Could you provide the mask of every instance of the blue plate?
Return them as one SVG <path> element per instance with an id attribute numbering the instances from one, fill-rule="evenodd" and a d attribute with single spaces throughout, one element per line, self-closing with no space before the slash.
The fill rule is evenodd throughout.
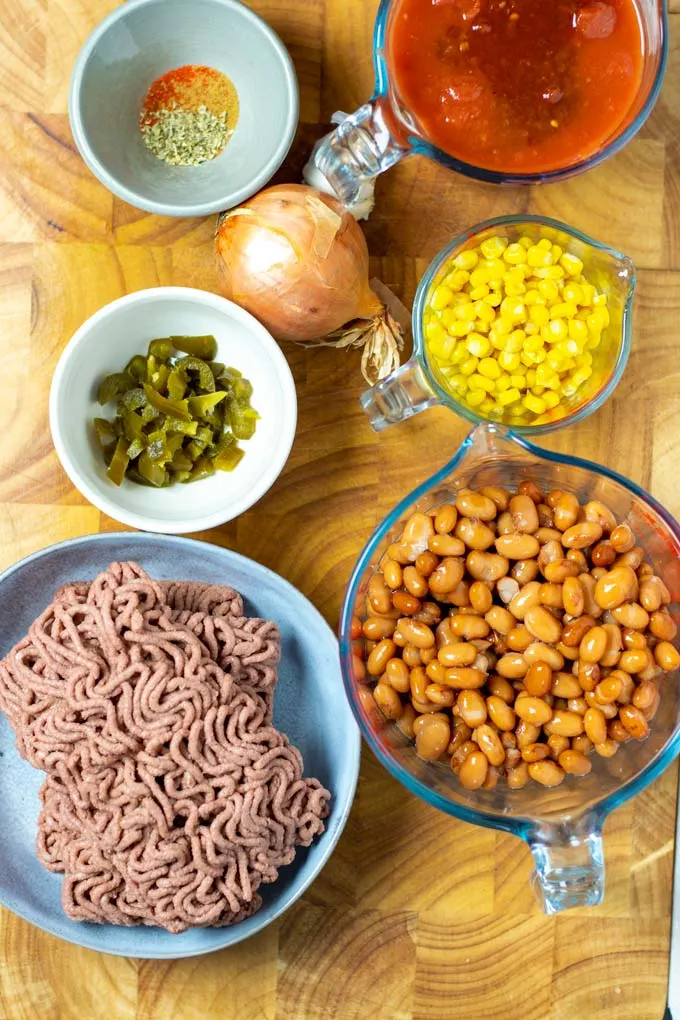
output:
<path id="1" fill-rule="evenodd" d="M 19 757 L 10 725 L 0 711 L 0 803 L 3 807 L 0 828 L 0 904 L 31 923 L 67 941 L 94 950 L 127 957 L 166 959 L 187 957 L 211 952 L 237 943 L 263 929 L 298 899 L 327 863 L 347 820 L 357 784 L 361 739 L 343 690 L 336 637 L 316 609 L 290 584 L 266 568 L 234 552 L 193 540 L 141 533 L 93 535 L 55 545 L 26 558 L 0 575 L 0 656 L 4 656 L 49 602 L 56 588 L 69 581 L 92 578 L 113 561 L 135 560 L 155 579 L 192 580 L 232 585 L 243 595 L 247 613 L 276 621 L 282 634 L 282 657 L 274 707 L 274 722 L 302 752 L 306 775 L 316 777 L 333 793 L 326 831 L 308 849 L 300 849 L 293 864 L 281 869 L 278 882 L 260 887 L 264 904 L 254 916 L 228 928 L 195 929 L 175 936 L 159 928 L 111 926 L 70 921 L 63 913 L 60 900 L 62 877 L 41 867 L 34 849 L 42 774 Z"/>

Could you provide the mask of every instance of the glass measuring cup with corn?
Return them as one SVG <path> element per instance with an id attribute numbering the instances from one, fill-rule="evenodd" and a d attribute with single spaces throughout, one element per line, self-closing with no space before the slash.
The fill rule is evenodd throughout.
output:
<path id="1" fill-rule="evenodd" d="M 413 354 L 409 361 L 361 396 L 361 403 L 376 431 L 439 403 L 475 424 L 488 421 L 511 426 L 516 433 L 539 434 L 579 421 L 597 409 L 613 392 L 625 369 L 631 343 L 631 309 L 636 277 L 631 259 L 558 221 L 526 215 L 494 218 L 455 238 L 433 261 L 419 284 L 413 308 Z"/>

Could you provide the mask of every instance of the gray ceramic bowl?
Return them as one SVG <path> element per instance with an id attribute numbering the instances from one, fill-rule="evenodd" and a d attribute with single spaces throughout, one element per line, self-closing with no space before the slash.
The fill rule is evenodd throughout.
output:
<path id="1" fill-rule="evenodd" d="M 282 634 L 282 654 L 274 702 L 274 722 L 302 752 L 306 776 L 316 776 L 332 792 L 331 809 L 324 833 L 307 848 L 299 848 L 293 863 L 281 868 L 276 883 L 260 886 L 264 905 L 252 917 L 226 928 L 193 929 L 176 936 L 156 927 L 124 927 L 73 922 L 64 915 L 60 902 L 62 876 L 46 871 L 36 859 L 35 843 L 40 787 L 45 776 L 19 757 L 10 725 L 0 710 L 0 803 L 3 807 L 0 828 L 0 904 L 31 923 L 71 943 L 110 954 L 141 958 L 170 959 L 204 954 L 233 945 L 257 933 L 286 911 L 312 883 L 332 855 L 351 808 L 359 770 L 360 735 L 343 690 L 336 638 L 316 609 L 290 584 L 267 568 L 226 549 L 187 539 L 132 533 L 96 535 L 70 540 L 35 553 L 0 575 L 0 658 L 25 634 L 30 623 L 48 604 L 55 590 L 68 581 L 92 578 L 114 560 L 132 559 L 158 579 L 191 579 L 232 585 L 242 593 L 247 613 L 275 620 Z"/>
<path id="2" fill-rule="evenodd" d="M 133 0 L 116 8 L 90 35 L 77 58 L 71 80 L 69 111 L 74 138 L 85 163 L 104 185 L 124 201 L 150 212 L 174 216 L 201 216 L 238 205 L 265 185 L 280 166 L 292 143 L 298 119 L 298 89 L 292 62 L 280 39 L 262 19 L 237 0 Z M 170 167 L 150 153 L 145 145 L 138 126 L 141 104 L 150 85 L 161 74 L 187 64 L 205 64 L 223 72 L 232 80 L 239 94 L 240 114 L 233 136 L 219 157 L 196 167 Z"/>

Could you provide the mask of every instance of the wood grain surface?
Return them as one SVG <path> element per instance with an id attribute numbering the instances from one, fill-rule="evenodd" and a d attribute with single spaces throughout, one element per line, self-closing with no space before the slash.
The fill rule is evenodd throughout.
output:
<path id="1" fill-rule="evenodd" d="M 110 958 L 60 942 L 0 909 L 0 1020 L 489 1020 L 659 1020 L 666 1000 L 676 773 L 672 768 L 647 791 L 612 815 L 605 828 L 608 886 L 603 906 L 548 919 L 540 914 L 528 885 L 531 864 L 524 844 L 509 836 L 457 822 L 424 805 L 395 783 L 365 751 L 357 799 L 341 843 L 320 878 L 288 914 L 249 942 L 212 956 L 168 963 Z M 141 288 L 171 283 L 214 289 L 213 219 L 177 220 L 144 214 L 111 196 L 86 169 L 72 141 L 67 114 L 68 78 L 77 52 L 91 29 L 116 5 L 115 0 L 3 0 L 0 4 L 0 336 L 3 389 L 0 411 L 0 568 L 51 542 L 121 527 L 92 508 L 68 482 L 51 445 L 46 411 L 49 383 L 59 352 L 84 319 L 108 301 Z M 545 445 L 606 463 L 647 487 L 673 512 L 680 515 L 680 432 L 678 428 L 680 281 L 680 1 L 672 0 L 670 62 L 661 99 L 643 131 L 620 155 L 585 176 L 539 189 L 504 189 L 477 184 L 414 156 L 379 181 L 376 210 L 366 227 L 375 273 L 409 303 L 426 264 L 454 233 L 493 214 L 528 211 L 559 217 L 628 252 L 638 265 L 633 348 L 628 368 L 612 401 L 581 425 L 547 439 Z M 467 431 L 463 422 L 437 408 L 376 437 L 357 404 L 362 387 L 356 354 L 305 349 L 285 346 L 299 390 L 299 422 L 295 445 L 283 476 L 261 502 L 237 521 L 198 537 L 237 549 L 286 576 L 336 625 L 348 573 L 371 530 L 393 504 L 451 456 Z M 292 52 L 301 86 L 301 126 L 281 180 L 297 180 L 310 147 L 336 109 L 354 110 L 372 90 L 370 43 L 376 0 L 258 0 L 254 5 L 280 34 Z"/>

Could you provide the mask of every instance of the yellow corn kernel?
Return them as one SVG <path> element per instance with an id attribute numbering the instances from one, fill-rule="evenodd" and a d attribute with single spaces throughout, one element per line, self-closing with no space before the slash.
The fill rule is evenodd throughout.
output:
<path id="1" fill-rule="evenodd" d="M 588 350 L 578 356 L 575 360 L 577 367 L 591 366 L 593 361 L 592 356 Z"/>
<path id="2" fill-rule="evenodd" d="M 461 291 L 467 283 L 469 279 L 469 274 L 467 271 L 459 270 L 455 270 L 452 272 L 448 273 L 442 281 L 443 285 L 447 286 L 455 294 Z"/>
<path id="3" fill-rule="evenodd" d="M 536 385 L 547 386 L 548 380 L 552 378 L 553 374 L 553 370 L 545 363 L 541 363 L 536 370 Z"/>
<path id="4" fill-rule="evenodd" d="M 496 393 L 498 394 L 507 390 L 511 387 L 511 383 L 510 376 L 504 373 L 502 373 L 496 381 Z"/>
<path id="5" fill-rule="evenodd" d="M 536 287 L 532 287 L 525 292 L 524 299 L 525 305 L 530 306 L 537 305 L 535 304 L 541 305 L 545 304 L 545 300 Z"/>
<path id="6" fill-rule="evenodd" d="M 493 327 L 491 327 L 488 334 L 488 338 L 493 347 L 498 351 L 502 353 L 505 349 L 507 344 L 507 337 L 498 335 Z"/>
<path id="7" fill-rule="evenodd" d="M 597 332 L 591 334 L 585 345 L 585 349 L 588 351 L 596 349 L 599 345 L 601 341 L 601 332 Z"/>
<path id="8" fill-rule="evenodd" d="M 550 342 L 556 342 L 565 339 L 568 335 L 568 329 L 565 321 L 561 318 L 555 318 L 550 321 L 544 329 L 547 331 Z M 544 334 L 543 329 L 540 333 Z"/>
<path id="9" fill-rule="evenodd" d="M 491 352 L 491 344 L 488 338 L 479 333 L 473 332 L 468 336 L 466 344 L 468 350 L 470 354 L 478 358 L 486 357 Z"/>
<path id="10" fill-rule="evenodd" d="M 477 371 L 478 359 L 472 355 L 460 364 L 460 372 L 465 376 L 470 376 Z"/>
<path id="11" fill-rule="evenodd" d="M 539 335 L 540 331 L 540 327 L 534 323 L 530 322 L 523 325 L 527 336 L 534 336 Z"/>
<path id="12" fill-rule="evenodd" d="M 469 281 L 470 287 L 474 289 L 479 286 L 488 284 L 492 277 L 486 268 L 482 267 L 478 267 L 471 272 Z"/>
<path id="13" fill-rule="evenodd" d="M 498 356 L 498 363 L 501 368 L 509 372 L 514 372 L 519 366 L 521 362 L 519 353 L 512 353 L 504 349 Z"/>
<path id="14" fill-rule="evenodd" d="M 563 386 L 562 391 L 563 396 L 568 397 L 574 396 L 579 388 L 592 374 L 590 369 L 583 369 L 574 371 Z"/>
<path id="15" fill-rule="evenodd" d="M 447 330 L 451 330 L 450 329 L 456 320 L 457 322 L 454 312 L 452 308 L 446 308 L 440 314 L 439 312 L 439 317 L 444 326 Z"/>
<path id="16" fill-rule="evenodd" d="M 493 324 L 493 329 L 498 336 L 509 336 L 512 334 L 513 330 L 512 324 L 501 318 L 496 318 Z"/>
<path id="17" fill-rule="evenodd" d="M 495 382 L 477 373 L 472 375 L 468 379 L 468 384 L 471 389 L 480 389 L 491 394 L 495 389 Z"/>
<path id="18" fill-rule="evenodd" d="M 505 350 L 511 353 L 517 353 L 522 351 L 526 338 L 526 331 L 522 329 L 516 329 L 508 334 Z M 496 329 L 498 329 L 498 321 L 496 324 Z"/>
<path id="19" fill-rule="evenodd" d="M 542 398 L 545 405 L 547 409 L 552 409 L 558 405 L 560 400 L 559 394 L 551 390 L 547 390 L 543 395 Z"/>
<path id="20" fill-rule="evenodd" d="M 481 359 L 478 368 L 479 373 L 489 379 L 496 380 L 501 376 L 501 369 L 497 360 L 492 357 L 486 357 Z"/>
<path id="21" fill-rule="evenodd" d="M 469 296 L 470 300 L 476 302 L 484 298 L 490 294 L 490 290 L 487 284 L 482 284 L 469 291 Z"/>
<path id="22" fill-rule="evenodd" d="M 444 284 L 440 284 L 433 293 L 430 302 L 431 306 L 434 310 L 439 311 L 445 308 L 451 300 L 453 293 L 451 289 Z"/>
<path id="23" fill-rule="evenodd" d="M 464 304 L 458 305 L 453 311 L 458 319 L 470 320 L 470 319 L 474 320 L 475 316 L 474 303 L 469 301 Z"/>
<path id="24" fill-rule="evenodd" d="M 474 320 L 470 319 L 471 320 L 458 320 L 453 322 L 453 323 L 449 328 L 449 332 L 455 337 L 461 338 L 467 336 L 474 328 Z"/>
<path id="25" fill-rule="evenodd" d="M 592 306 L 596 295 L 595 287 L 591 284 L 584 280 L 580 280 L 579 284 L 582 294 L 582 298 L 580 302 L 577 302 L 582 306 Z"/>
<path id="26" fill-rule="evenodd" d="M 523 351 L 520 355 L 520 360 L 522 364 L 529 368 L 533 365 L 533 358 L 531 354 Z"/>
<path id="27" fill-rule="evenodd" d="M 488 334 L 490 327 L 490 323 L 483 321 L 485 320 L 477 319 L 474 323 L 474 331 L 484 334 Z"/>
<path id="28" fill-rule="evenodd" d="M 526 309 L 523 302 L 516 298 L 509 297 L 504 299 L 501 303 L 499 311 L 502 318 L 514 323 L 522 321 L 526 316 Z"/>
<path id="29" fill-rule="evenodd" d="M 485 400 L 485 393 L 482 389 L 470 391 L 466 394 L 465 401 L 469 406 L 474 407 L 478 406 Z"/>
<path id="30" fill-rule="evenodd" d="M 551 319 L 555 319 L 559 318 L 570 319 L 576 315 L 577 309 L 576 305 L 568 302 L 562 302 L 554 305 L 550 308 L 550 315 Z"/>
<path id="31" fill-rule="evenodd" d="M 466 377 L 459 373 L 448 376 L 447 380 L 450 388 L 460 393 L 467 391 L 467 381 Z"/>
<path id="32" fill-rule="evenodd" d="M 496 317 L 496 312 L 494 308 L 483 300 L 475 302 L 474 308 L 476 317 L 489 324 L 495 321 Z"/>
<path id="33" fill-rule="evenodd" d="M 552 350 L 547 354 L 546 363 L 555 373 L 562 372 L 565 359 L 564 355 L 554 350 Z"/>
<path id="34" fill-rule="evenodd" d="M 467 271 L 473 270 L 478 261 L 478 255 L 473 249 L 469 249 L 459 252 L 453 259 L 453 264 L 459 269 Z"/>
<path id="35" fill-rule="evenodd" d="M 527 338 L 524 344 L 524 352 L 536 353 L 544 349 L 544 343 L 541 337 L 531 337 Z"/>
<path id="36" fill-rule="evenodd" d="M 526 374 L 526 385 L 530 388 L 536 384 L 536 369 L 532 368 L 529 368 Z"/>
<path id="37" fill-rule="evenodd" d="M 526 286 L 523 282 L 519 282 L 510 279 L 506 279 L 505 284 L 505 292 L 508 297 L 516 297 L 524 294 L 526 290 Z"/>
<path id="38" fill-rule="evenodd" d="M 528 236 L 522 236 L 519 240 L 519 244 L 528 251 L 533 245 L 533 241 Z"/>
<path id="39" fill-rule="evenodd" d="M 479 247 L 484 257 L 490 260 L 499 258 L 503 253 L 508 245 L 508 239 L 498 236 L 493 236 L 480 243 Z"/>
<path id="40" fill-rule="evenodd" d="M 502 299 L 502 295 L 499 291 L 495 291 L 487 294 L 482 300 L 487 304 L 494 308 L 500 306 Z"/>
<path id="41" fill-rule="evenodd" d="M 498 280 L 502 280 L 506 271 L 506 267 L 501 259 L 486 259 L 483 264 L 489 276 L 489 281 Z"/>
<path id="42" fill-rule="evenodd" d="M 523 400 L 523 404 L 527 409 L 536 414 L 542 414 L 546 409 L 546 405 L 543 399 L 531 393 L 527 393 Z"/>
<path id="43" fill-rule="evenodd" d="M 494 400 L 490 397 L 486 397 L 479 406 L 479 410 L 480 414 L 487 416 L 494 410 L 495 404 Z"/>
<path id="44" fill-rule="evenodd" d="M 499 277 L 500 278 L 489 280 L 489 286 L 492 291 L 501 291 L 503 287 L 503 279 Z"/>
<path id="45" fill-rule="evenodd" d="M 529 318 L 531 322 L 538 326 L 546 326 L 550 320 L 550 314 L 548 309 L 543 305 L 536 304 L 529 308 Z"/>
<path id="46" fill-rule="evenodd" d="M 425 327 L 425 331 L 426 339 L 430 342 L 442 341 L 446 339 L 447 335 L 445 330 L 441 323 L 437 321 L 429 321 Z"/>
<path id="47" fill-rule="evenodd" d="M 537 289 L 540 295 L 544 297 L 549 302 L 554 302 L 558 300 L 559 296 L 559 292 L 558 287 L 554 280 L 540 280 L 537 285 Z"/>
<path id="48" fill-rule="evenodd" d="M 585 323 L 575 318 L 571 318 L 568 323 L 568 333 L 570 338 L 582 344 L 588 339 L 588 330 Z"/>
<path id="49" fill-rule="evenodd" d="M 518 389 L 523 389 L 526 385 L 526 380 L 525 375 L 518 371 L 510 375 L 511 387 Z"/>
<path id="50" fill-rule="evenodd" d="M 502 407 L 506 407 L 515 402 L 521 399 L 520 389 L 513 387 L 497 393 L 496 402 Z"/>
<path id="51" fill-rule="evenodd" d="M 528 249 L 527 256 L 527 262 L 530 267 L 534 268 L 547 267 L 551 267 L 554 261 L 551 251 L 540 247 L 540 242 L 539 245 L 533 246 Z"/>
<path id="52" fill-rule="evenodd" d="M 521 244 L 513 243 L 507 246 L 504 251 L 502 257 L 509 265 L 522 265 L 526 263 L 526 250 Z"/>
<path id="53" fill-rule="evenodd" d="M 610 322 L 610 316 L 607 308 L 603 306 L 597 306 L 587 318 L 586 322 L 591 332 L 596 332 L 600 331 L 608 326 Z"/>
<path id="54" fill-rule="evenodd" d="M 574 277 L 578 276 L 583 270 L 583 263 L 581 259 L 566 251 L 561 257 L 559 261 L 561 265 L 569 276 Z"/>
<path id="55" fill-rule="evenodd" d="M 562 291 L 562 297 L 564 301 L 577 305 L 583 304 L 582 303 L 583 292 L 580 284 L 572 282 L 566 282 Z"/>
<path id="56" fill-rule="evenodd" d="M 544 391 L 544 387 L 539 385 L 535 385 L 537 386 L 532 387 L 530 393 L 536 396 L 541 396 Z"/>
<path id="57" fill-rule="evenodd" d="M 563 253 L 563 249 L 557 244 L 553 243 L 551 246 L 551 250 L 553 257 L 555 263 L 558 263 Z"/>
<path id="58" fill-rule="evenodd" d="M 448 361 L 454 349 L 455 343 L 454 338 L 446 336 L 444 340 L 436 340 L 430 342 L 430 350 L 433 355 L 440 360 L 444 361 Z"/>
<path id="59" fill-rule="evenodd" d="M 529 267 L 525 265 L 517 265 L 505 269 L 505 278 L 510 279 L 516 282 L 523 282 L 531 275 L 531 271 Z"/>
<path id="60" fill-rule="evenodd" d="M 564 278 L 565 274 L 565 270 L 559 265 L 553 265 L 547 267 L 537 268 L 534 273 L 534 276 L 538 279 L 543 279 L 560 280 Z"/>
<path id="61" fill-rule="evenodd" d="M 538 248 L 546 251 L 550 251 L 552 247 L 552 243 L 547 236 L 543 236 L 537 243 Z"/>
<path id="62" fill-rule="evenodd" d="M 449 360 L 455 365 L 459 365 L 467 359 L 469 355 L 465 344 L 461 341 L 457 341 L 454 350 L 451 355 Z"/>

